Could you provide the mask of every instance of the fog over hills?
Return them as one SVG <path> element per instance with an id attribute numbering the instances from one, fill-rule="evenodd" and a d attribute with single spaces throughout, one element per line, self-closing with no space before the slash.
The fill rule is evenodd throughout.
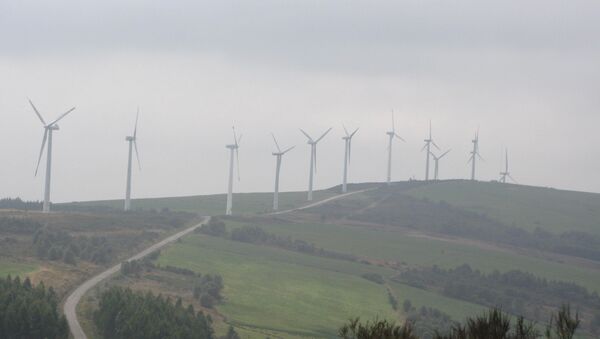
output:
<path id="1" fill-rule="evenodd" d="M 277 1 L 228 1 L 215 3 L 178 1 L 156 3 L 111 1 L 76 3 L 61 0 L 48 3 L 9 0 L 0 2 L 0 75 L 0 138 L 5 160 L 0 171 L 2 195 L 40 200 L 44 176 L 32 177 L 43 131 L 27 102 L 29 96 L 49 120 L 75 105 L 78 109 L 62 123 L 54 138 L 53 202 L 121 198 L 124 194 L 127 146 L 123 139 L 131 132 L 137 106 L 141 109 L 139 141 L 142 172 L 134 171 L 134 197 L 175 196 L 220 193 L 226 190 L 228 152 L 224 146 L 231 141 L 232 122 L 244 136 L 240 150 L 241 181 L 235 183 L 235 191 L 251 192 L 272 190 L 274 161 L 271 131 L 286 145 L 298 145 L 283 162 L 281 191 L 304 190 L 307 184 L 309 149 L 299 127 L 317 135 L 329 127 L 335 127 L 319 146 L 316 187 L 325 188 L 341 183 L 343 150 L 342 125 L 361 128 L 354 141 L 350 178 L 352 182 L 381 181 L 385 178 L 386 140 L 391 108 L 396 110 L 397 132 L 408 141 L 395 144 L 393 180 L 423 179 L 425 154 L 420 151 L 431 118 L 434 138 L 441 148 L 452 150 L 440 167 L 441 179 L 469 177 L 468 158 L 473 135 L 480 126 L 482 162 L 477 176 L 481 180 L 497 179 L 503 166 L 504 147 L 510 150 L 512 175 L 521 183 L 600 193 L 600 183 L 596 178 L 600 168 L 598 99 L 600 42 L 599 3 L 591 1 L 547 1 L 482 3 L 477 1 L 445 2 Z"/>

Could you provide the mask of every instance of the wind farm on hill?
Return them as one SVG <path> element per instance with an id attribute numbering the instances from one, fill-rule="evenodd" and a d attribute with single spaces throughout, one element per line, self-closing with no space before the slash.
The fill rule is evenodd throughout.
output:
<path id="1" fill-rule="evenodd" d="M 55 120 L 48 124 L 43 119 L 41 115 L 30 99 L 30 105 L 44 126 L 44 135 L 35 172 L 36 176 L 45 149 L 46 151 L 46 171 L 43 200 L 43 212 L 50 212 L 51 201 L 50 201 L 52 158 L 52 132 L 59 129 L 57 123 L 76 108 L 71 109 L 61 115 Z M 225 215 L 233 215 L 233 197 L 234 173 L 237 173 L 237 180 L 241 180 L 239 158 L 239 151 L 242 134 L 238 137 L 233 126 L 233 143 L 225 146 L 229 151 L 229 169 Z M 133 135 L 125 137 L 129 148 L 127 163 L 127 168 L 124 207 L 125 211 L 131 210 L 132 178 L 132 163 L 134 150 L 139 170 L 141 169 L 137 141 L 137 136 L 139 113 L 138 108 L 134 128 Z M 301 128 L 300 132 L 307 138 L 307 143 L 310 147 L 310 154 L 308 180 L 307 201 L 313 201 L 314 178 L 317 172 L 317 145 L 333 128 L 329 128 L 315 140 Z M 425 181 L 430 181 L 430 160 L 434 160 L 433 179 L 439 181 L 439 172 L 440 160 L 448 154 L 450 149 L 438 156 L 432 151 L 432 146 L 441 151 L 433 139 L 431 122 L 430 121 L 428 138 L 424 140 L 425 144 L 422 149 L 425 153 Z M 351 134 L 343 125 L 345 135 L 341 138 L 344 142 L 343 171 L 341 186 L 341 193 L 347 193 L 348 177 L 353 138 L 360 128 L 356 128 Z M 273 134 L 272 134 L 276 149 L 272 154 L 276 157 L 275 186 L 273 196 L 273 211 L 278 211 L 278 196 L 280 188 L 280 180 L 282 156 L 295 147 L 295 145 L 282 151 L 279 146 Z M 394 113 L 392 111 L 392 129 L 386 133 L 389 138 L 387 149 L 387 171 L 386 182 L 389 186 L 392 181 L 392 146 L 395 139 L 407 142 L 396 133 Z M 471 180 L 476 180 L 476 164 L 478 160 L 483 160 L 479 152 L 479 130 L 473 140 L 473 149 L 468 160 L 471 165 Z M 500 181 L 506 184 L 508 178 L 514 181 L 508 170 L 508 153 L 506 149 L 506 166 L 503 172 L 500 172 Z"/>
<path id="2" fill-rule="evenodd" d="M 580 0 L 479 1 L 245 0 L 209 1 L 0 1 L 0 282 L 0 339 L 600 339 L 600 150 L 600 96 L 600 1 Z"/>

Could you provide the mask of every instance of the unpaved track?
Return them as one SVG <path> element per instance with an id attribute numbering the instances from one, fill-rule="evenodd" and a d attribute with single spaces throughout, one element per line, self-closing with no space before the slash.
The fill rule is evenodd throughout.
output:
<path id="1" fill-rule="evenodd" d="M 365 189 L 350 192 L 338 195 L 328 198 L 300 207 L 292 209 L 281 211 L 269 213 L 268 215 L 279 215 L 289 213 L 306 209 L 322 205 L 329 202 L 347 197 L 353 195 L 373 190 L 374 190 L 380 187 L 378 186 L 372 187 Z"/>
<path id="2" fill-rule="evenodd" d="M 76 308 L 82 297 L 91 289 L 96 285 L 119 271 L 121 264 L 118 264 L 110 268 L 91 278 L 75 289 L 68 297 L 64 306 L 64 313 L 67 319 L 69 327 L 74 339 L 87 339 L 87 338 L 77 318 Z M 169 237 L 151 246 L 130 258 L 127 261 L 140 259 L 170 243 L 171 243 L 188 234 L 209 221 L 210 217 L 205 217 L 203 221 L 199 224 L 184 230 Z M 372 187 L 366 189 L 345 193 L 328 198 L 297 208 L 272 213 L 268 215 L 279 215 L 315 207 L 335 200 L 340 199 L 356 194 L 376 189 L 377 187 Z"/>
<path id="3" fill-rule="evenodd" d="M 86 281 L 72 292 L 68 297 L 64 305 L 64 313 L 67 319 L 69 327 L 74 339 L 88 339 L 77 319 L 76 308 L 81 298 L 92 288 L 96 285 L 119 271 L 121 264 L 117 264 Z M 210 217 L 204 217 L 204 220 L 199 224 L 179 232 L 149 247 L 128 259 L 128 261 L 140 259 L 170 243 L 171 243 L 188 234 L 209 221 Z"/>

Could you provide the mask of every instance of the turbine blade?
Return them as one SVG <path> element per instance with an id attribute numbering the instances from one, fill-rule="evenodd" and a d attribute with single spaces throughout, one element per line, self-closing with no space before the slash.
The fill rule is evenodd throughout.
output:
<path id="1" fill-rule="evenodd" d="M 359 128 L 356 128 L 354 132 L 350 134 L 350 138 L 351 138 L 358 132 Z"/>
<path id="2" fill-rule="evenodd" d="M 508 172 L 509 163 L 508 156 L 508 152 L 506 149 L 505 154 L 506 159 L 505 166 L 505 171 Z"/>
<path id="3" fill-rule="evenodd" d="M 288 148 L 282 152 L 281 151 L 282 155 L 290 151 L 296 147 L 294 146 L 292 146 Z"/>
<path id="4" fill-rule="evenodd" d="M 28 100 L 35 113 L 38 117 L 44 126 L 46 126 L 46 123 L 37 109 L 34 105 L 32 101 L 29 98 Z"/>
<path id="5" fill-rule="evenodd" d="M 333 128 L 329 128 L 326 132 L 321 135 L 315 142 L 316 143 L 323 139 L 331 130 Z"/>
<path id="6" fill-rule="evenodd" d="M 508 176 L 515 184 L 519 184 L 518 183 L 509 173 Z"/>
<path id="7" fill-rule="evenodd" d="M 240 147 L 239 146 L 240 143 L 241 145 L 241 139 L 242 141 L 243 134 L 240 134 L 240 135 L 236 142 L 236 146 Z"/>
<path id="8" fill-rule="evenodd" d="M 37 165 L 36 164 L 35 176 L 37 176 L 38 171 L 41 160 L 45 146 L 47 141 L 48 134 L 48 130 L 46 127 L 44 134 L 42 144 L 41 146 L 39 155 Z"/>
<path id="9" fill-rule="evenodd" d="M 234 138 L 234 142 L 237 147 L 238 141 L 238 140 L 235 130 L 235 126 L 232 126 L 232 131 Z"/>
<path id="10" fill-rule="evenodd" d="M 477 157 L 482 161 L 486 161 L 485 160 L 479 153 L 476 153 Z"/>
<path id="11" fill-rule="evenodd" d="M 300 129 L 300 130 L 309 140 L 310 141 L 312 142 L 313 140 L 304 130 Z"/>
<path id="12" fill-rule="evenodd" d="M 395 120 L 394 115 L 394 111 L 392 108 L 392 132 L 396 133 L 395 132 Z"/>
<path id="13" fill-rule="evenodd" d="M 427 144 L 425 144 L 421 150 L 421 152 L 426 150 L 427 146 Z"/>
<path id="14" fill-rule="evenodd" d="M 135 138 L 134 139 L 133 141 L 136 157 L 139 169 L 141 170 L 141 164 L 140 160 L 139 155 L 137 144 L 137 142 Z"/>
<path id="15" fill-rule="evenodd" d="M 432 140 L 431 142 L 435 148 L 438 148 L 436 149 L 441 150 L 436 143 Z"/>
<path id="16" fill-rule="evenodd" d="M 472 162 L 474 157 L 473 156 L 472 154 L 469 158 L 469 161 L 468 159 L 467 163 L 471 163 Z"/>
<path id="17" fill-rule="evenodd" d="M 447 151 L 437 158 L 440 159 L 444 157 L 444 156 L 448 154 L 451 150 L 447 150 Z"/>
<path id="18" fill-rule="evenodd" d="M 51 126 L 57 123 L 67 115 L 73 111 L 74 109 L 75 111 L 75 106 L 68 110 L 68 111 L 64 113 L 55 120 L 48 125 L 49 126 Z"/>
<path id="19" fill-rule="evenodd" d="M 276 146 L 279 152 L 281 152 L 281 150 L 273 133 L 271 133 L 272 136 Z"/>
<path id="20" fill-rule="evenodd" d="M 429 138 L 431 141 L 432 137 L 432 123 L 430 119 L 429 124 Z"/>
<path id="21" fill-rule="evenodd" d="M 347 137 L 349 137 L 350 136 L 347 129 L 346 128 L 344 124 L 343 123 L 343 128 Z"/>
<path id="22" fill-rule="evenodd" d="M 394 132 L 394 136 L 398 139 L 404 142 L 405 142 L 407 141 L 400 136 Z"/>
<path id="23" fill-rule="evenodd" d="M 136 119 L 135 123 L 133 137 L 134 139 L 134 141 L 137 135 L 137 130 L 139 114 L 139 107 L 138 107 L 136 117 Z"/>

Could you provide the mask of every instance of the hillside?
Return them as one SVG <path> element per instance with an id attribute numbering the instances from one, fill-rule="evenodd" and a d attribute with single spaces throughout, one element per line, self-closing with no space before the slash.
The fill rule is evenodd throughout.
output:
<path id="1" fill-rule="evenodd" d="M 543 325 L 562 300 L 569 301 L 582 313 L 582 333 L 597 335 L 595 322 L 600 312 L 600 244 L 599 225 L 600 195 L 524 186 L 462 181 L 420 182 L 397 182 L 390 186 L 370 186 L 372 189 L 303 210 L 269 216 L 272 195 L 268 193 L 235 194 L 234 217 L 215 217 L 210 225 L 163 250 L 140 274 L 116 276 L 113 283 L 184 299 L 212 315 L 218 333 L 223 333 L 231 324 L 243 338 L 262 338 L 333 337 L 337 327 L 353 316 L 401 321 L 412 319 L 425 337 L 438 328 L 448 328 L 452 323 L 480 313 L 488 307 L 499 306 L 513 315 L 522 315 Z M 191 211 L 202 214 L 223 215 L 224 196 L 200 196 L 196 197 L 136 200 L 137 207 L 142 209 Z M 193 283 L 187 282 L 190 272 L 200 275 L 219 275 L 223 280 L 222 300 L 205 308 L 193 295 Z M 306 206 L 304 192 L 285 193 L 285 209 Z M 120 207 L 120 200 L 67 205 L 79 208 Z M 337 195 L 338 187 L 317 193 L 317 200 Z M 94 306 L 94 297 L 90 296 L 85 302 L 88 317 Z M 357 185 L 354 190 L 367 186 Z"/>

